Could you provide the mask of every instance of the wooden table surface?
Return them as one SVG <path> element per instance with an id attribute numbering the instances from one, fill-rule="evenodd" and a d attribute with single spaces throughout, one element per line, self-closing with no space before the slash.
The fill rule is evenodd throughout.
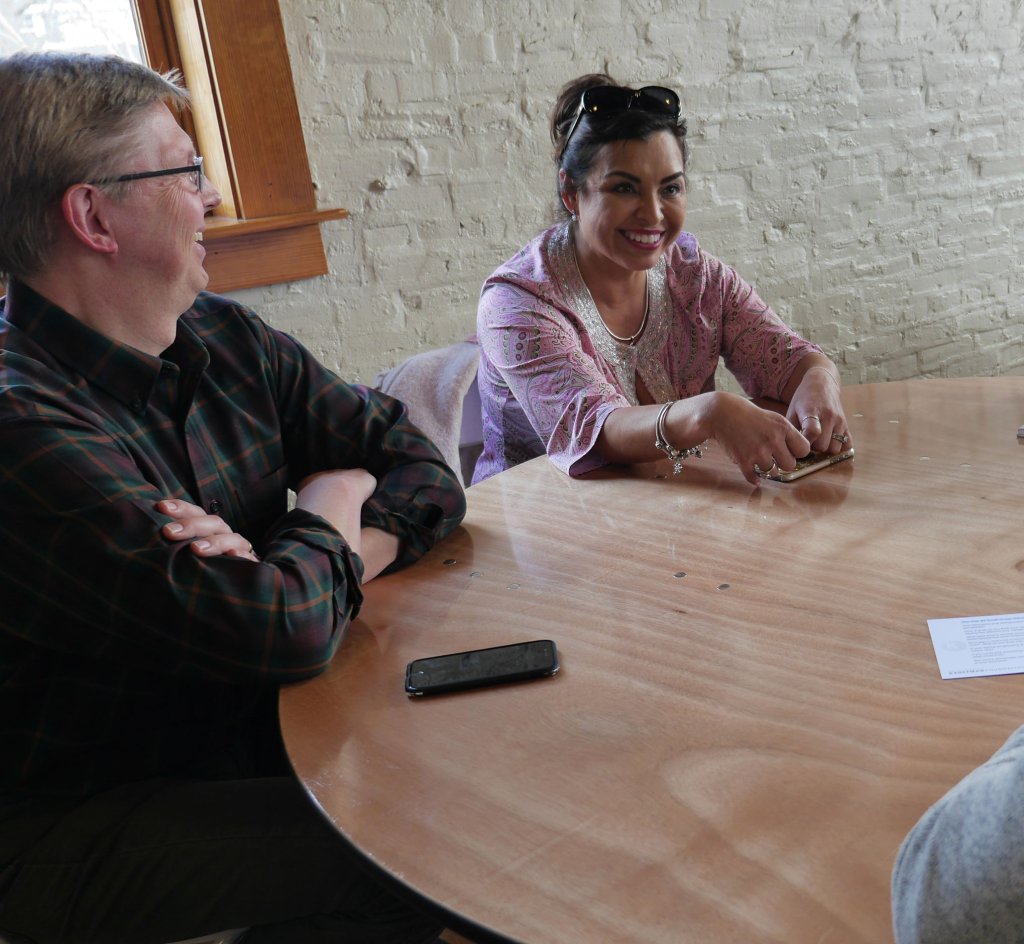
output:
<path id="1" fill-rule="evenodd" d="M 282 693 L 281 714 L 286 744 L 297 773 L 337 828 L 382 869 L 475 925 L 530 944 L 661 942 L 676 944 L 882 944 L 891 941 L 889 879 L 898 844 L 924 809 L 1024 723 L 1024 680 L 1017 676 L 940 681 L 926 619 L 1024 611 L 1024 449 L 1014 435 L 1024 419 L 1024 377 L 896 382 L 847 388 L 844 394 L 857 458 L 795 482 L 749 487 L 718 447 L 674 477 L 667 462 L 567 478 L 542 457 L 471 488 L 465 525 L 413 568 L 367 585 L 365 607 L 326 674 Z M 563 668 L 556 678 L 432 698 L 410 699 L 403 692 L 404 665 L 414 658 L 541 637 L 557 640 Z"/>

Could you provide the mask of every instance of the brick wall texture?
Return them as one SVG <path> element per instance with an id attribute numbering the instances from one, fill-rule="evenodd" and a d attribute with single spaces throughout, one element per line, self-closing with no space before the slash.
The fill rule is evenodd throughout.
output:
<path id="1" fill-rule="evenodd" d="M 625 83 L 670 85 L 680 91 L 691 132 L 689 228 L 707 249 L 735 266 L 787 321 L 835 357 L 847 383 L 926 377 L 1023 373 L 1024 203 L 1024 5 L 1018 0 L 343 0 L 281 0 L 310 161 L 321 206 L 344 206 L 352 216 L 323 226 L 331 273 L 323 278 L 239 293 L 239 297 L 308 345 L 346 379 L 365 381 L 417 351 L 450 343 L 472 333 L 480 282 L 500 263 L 552 220 L 556 178 L 547 136 L 548 112 L 558 87 L 580 73 L 605 69 Z"/>

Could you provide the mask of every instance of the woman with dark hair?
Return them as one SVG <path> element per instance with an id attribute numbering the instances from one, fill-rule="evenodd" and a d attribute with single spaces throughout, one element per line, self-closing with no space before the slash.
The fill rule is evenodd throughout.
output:
<path id="1" fill-rule="evenodd" d="M 675 92 L 654 85 L 633 91 L 600 74 L 580 77 L 562 88 L 551 118 L 560 203 L 566 218 L 534 239 L 485 282 L 478 310 L 484 449 L 475 470 L 474 483 L 545 451 L 559 468 L 574 476 L 609 463 L 645 462 L 669 456 L 676 471 L 710 439 L 719 443 L 749 482 L 795 467 L 796 460 L 811 451 L 833 454 L 850 447 L 850 431 L 841 405 L 839 372 L 819 348 L 792 332 L 733 269 L 701 251 L 694 236 L 683 231 L 686 208 L 686 129 Z M 749 396 L 771 398 L 788 404 L 786 416 L 760 408 L 743 396 L 715 390 L 714 374 L 720 356 Z"/>

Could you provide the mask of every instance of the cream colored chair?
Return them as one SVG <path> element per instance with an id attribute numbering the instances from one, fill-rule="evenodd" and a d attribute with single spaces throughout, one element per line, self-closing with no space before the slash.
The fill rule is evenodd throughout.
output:
<path id="1" fill-rule="evenodd" d="M 407 406 L 410 418 L 438 447 L 450 467 L 461 475 L 464 484 L 469 484 L 477 458 L 482 450 L 482 428 L 480 402 L 476 378 L 479 361 L 479 347 L 473 342 L 466 341 L 416 354 L 394 368 L 378 375 L 373 383 L 376 388 L 402 401 Z"/>

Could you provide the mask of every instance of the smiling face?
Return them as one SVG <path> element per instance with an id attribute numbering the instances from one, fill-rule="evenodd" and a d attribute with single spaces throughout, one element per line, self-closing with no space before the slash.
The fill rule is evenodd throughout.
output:
<path id="1" fill-rule="evenodd" d="M 564 190 L 563 197 L 569 210 L 577 214 L 576 253 L 581 268 L 611 280 L 651 268 L 683 229 L 687 204 L 682 153 L 677 140 L 667 131 L 658 131 L 645 140 L 633 139 L 611 142 L 605 145 L 582 186 L 576 190 Z"/>
<path id="2" fill-rule="evenodd" d="M 177 317 L 191 306 L 197 295 L 207 286 L 208 276 L 204 267 L 205 251 L 201 241 L 205 215 L 220 203 L 220 194 L 208 179 L 199 191 L 191 174 L 179 174 L 134 181 L 128 194 L 113 201 L 110 208 L 117 245 L 117 275 L 145 305 L 138 306 L 146 311 L 134 325 L 139 337 L 130 344 L 157 354 L 174 341 Z M 178 125 L 169 109 L 161 103 L 144 111 L 135 138 L 139 146 L 131 151 L 125 166 L 117 168 L 119 173 L 132 173 L 191 165 L 195 154 L 191 139 Z"/>

